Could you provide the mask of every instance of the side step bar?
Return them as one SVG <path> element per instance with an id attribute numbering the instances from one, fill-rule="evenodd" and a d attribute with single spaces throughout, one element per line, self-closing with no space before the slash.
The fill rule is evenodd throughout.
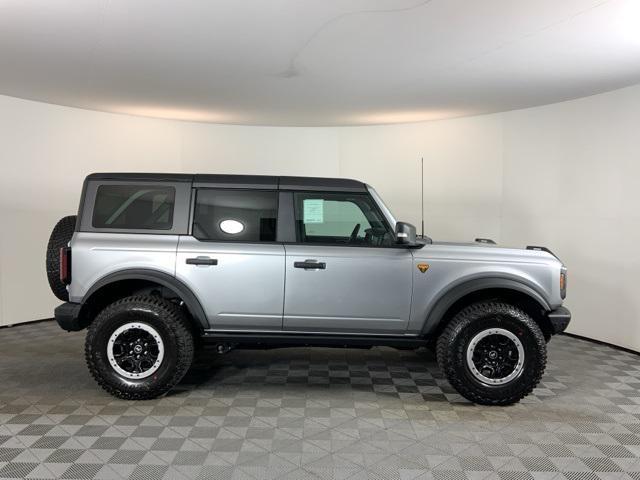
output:
<path id="1" fill-rule="evenodd" d="M 343 334 L 334 334 L 276 333 L 253 333 L 221 332 L 206 330 L 202 337 L 205 342 L 215 344 L 224 343 L 241 345 L 268 346 L 273 348 L 297 346 L 336 347 L 360 347 L 383 346 L 415 348 L 427 345 L 427 340 L 423 338 L 402 336 L 363 335 Z"/>

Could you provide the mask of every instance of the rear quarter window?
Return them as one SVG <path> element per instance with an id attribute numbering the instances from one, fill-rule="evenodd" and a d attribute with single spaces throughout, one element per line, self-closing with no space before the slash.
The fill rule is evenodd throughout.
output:
<path id="1" fill-rule="evenodd" d="M 170 230 L 173 225 L 173 221 L 175 198 L 175 188 L 164 185 L 100 185 L 97 189 L 92 219 L 92 227 L 104 229 L 104 228 L 140 230 Z"/>

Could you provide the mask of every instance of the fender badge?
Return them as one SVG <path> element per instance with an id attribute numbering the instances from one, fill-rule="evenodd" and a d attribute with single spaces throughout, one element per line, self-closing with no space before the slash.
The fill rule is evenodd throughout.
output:
<path id="1" fill-rule="evenodd" d="M 419 269 L 421 273 L 425 273 L 429 268 L 429 264 L 424 263 L 420 263 L 418 264 L 417 265 L 418 270 Z"/>

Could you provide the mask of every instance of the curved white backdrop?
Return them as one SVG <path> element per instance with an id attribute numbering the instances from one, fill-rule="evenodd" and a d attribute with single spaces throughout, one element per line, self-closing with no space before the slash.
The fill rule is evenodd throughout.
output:
<path id="1" fill-rule="evenodd" d="M 637 286 L 640 273 L 640 135 L 640 85 L 613 92 L 547 106 L 490 115 L 424 123 L 361 127 L 249 127 L 191 123 L 102 113 L 50 105 L 0 96 L 0 309 L 0 326 L 51 317 L 57 301 L 49 291 L 44 271 L 44 252 L 50 229 L 61 216 L 76 212 L 83 176 L 94 171 L 157 171 L 335 176 L 358 178 L 375 186 L 398 218 L 420 225 L 420 156 L 425 157 L 425 199 L 426 233 L 437 239 L 470 240 L 476 237 L 491 237 L 506 245 L 536 244 L 551 247 L 569 267 L 569 290 L 567 304 L 575 314 L 570 332 L 640 350 L 640 293 Z"/>

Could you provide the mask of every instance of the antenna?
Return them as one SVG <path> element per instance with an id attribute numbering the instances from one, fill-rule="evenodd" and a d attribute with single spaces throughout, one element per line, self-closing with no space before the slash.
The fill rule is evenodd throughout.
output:
<path id="1" fill-rule="evenodd" d="M 425 158 L 421 157 L 421 237 L 424 238 L 424 159 Z"/>

